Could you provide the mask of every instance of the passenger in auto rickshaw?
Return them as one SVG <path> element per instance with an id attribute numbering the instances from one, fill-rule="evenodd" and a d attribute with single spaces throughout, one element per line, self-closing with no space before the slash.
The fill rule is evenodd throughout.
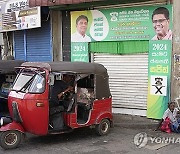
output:
<path id="1" fill-rule="evenodd" d="M 64 123 L 63 116 L 62 112 L 66 112 L 68 110 L 69 102 L 72 102 L 69 100 L 73 99 L 74 91 L 74 77 L 75 76 L 71 75 L 64 74 L 62 80 L 55 80 L 54 83 L 53 87 L 51 87 L 50 94 L 50 114 L 50 126 L 53 130 L 57 130 L 58 131 L 63 129 L 67 129 L 67 128 Z"/>

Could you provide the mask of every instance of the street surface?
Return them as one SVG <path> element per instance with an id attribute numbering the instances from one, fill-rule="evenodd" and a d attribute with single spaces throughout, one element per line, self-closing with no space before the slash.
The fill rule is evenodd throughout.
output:
<path id="1" fill-rule="evenodd" d="M 153 129 L 131 128 L 124 128 L 115 126 L 115 127 L 111 129 L 110 133 L 106 136 L 97 136 L 93 129 L 86 128 L 77 129 L 73 132 L 66 134 L 47 136 L 35 136 L 27 133 L 27 136 L 17 149 L 9 150 L 4 150 L 0 147 L 0 154 L 85 154 L 143 154 L 159 154 L 180 153 L 180 134 L 173 133 L 169 134 L 158 131 L 153 131 Z M 143 133 L 147 135 L 147 138 L 141 136 Z M 139 139 L 139 132 L 141 137 Z M 133 140 L 135 136 L 135 141 Z"/>

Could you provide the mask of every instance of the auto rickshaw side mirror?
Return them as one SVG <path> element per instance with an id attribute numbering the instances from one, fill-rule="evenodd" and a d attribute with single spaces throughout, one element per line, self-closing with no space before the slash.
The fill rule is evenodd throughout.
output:
<path id="1" fill-rule="evenodd" d="M 49 76 L 49 85 L 54 85 L 54 76 L 55 75 L 51 74 Z"/>

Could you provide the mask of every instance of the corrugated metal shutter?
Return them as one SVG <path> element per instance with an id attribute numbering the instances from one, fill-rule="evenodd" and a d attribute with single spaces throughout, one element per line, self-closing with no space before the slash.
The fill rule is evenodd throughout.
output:
<path id="1" fill-rule="evenodd" d="M 40 28 L 38 28 L 26 30 L 25 37 L 24 39 L 24 31 L 14 31 L 14 43 L 15 55 L 15 59 L 19 59 L 29 61 L 52 61 L 52 56 L 51 33 L 50 22 L 48 21 L 44 22 L 42 22 L 42 27 Z"/>
<path id="2" fill-rule="evenodd" d="M 25 56 L 24 45 L 24 31 L 14 31 L 14 45 L 15 55 L 15 59 L 20 60 L 25 60 Z"/>
<path id="3" fill-rule="evenodd" d="M 27 61 L 52 61 L 52 54 L 51 47 L 52 49 L 51 42 L 51 37 L 50 22 L 48 21 L 44 22 L 42 22 L 42 27 L 40 28 L 33 29 L 27 30 Z"/>
<path id="4" fill-rule="evenodd" d="M 111 93 L 113 97 L 113 107 L 116 108 L 140 109 L 144 109 L 146 110 L 148 83 L 148 54 L 125 55 L 120 55 L 100 54 L 94 54 L 94 62 L 100 63 L 104 65 L 107 68 L 109 76 L 109 81 Z"/>

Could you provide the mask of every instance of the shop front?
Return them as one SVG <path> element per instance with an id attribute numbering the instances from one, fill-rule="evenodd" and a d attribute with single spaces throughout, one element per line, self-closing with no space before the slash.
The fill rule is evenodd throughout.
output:
<path id="1" fill-rule="evenodd" d="M 11 50 L 6 52 L 11 52 L 15 59 L 19 60 L 32 61 L 52 61 L 51 40 L 51 30 L 49 14 L 49 9 L 44 7 L 36 7 L 30 8 L 29 5 L 29 1 L 27 0 L 9 0 L 1 4 L 1 13 L 2 17 L 0 31 L 4 33 L 7 41 L 6 44 L 8 44 L 8 49 Z"/>
<path id="2" fill-rule="evenodd" d="M 71 12 L 71 61 L 89 61 L 88 57 L 89 55 L 87 51 L 92 53 L 91 61 L 101 63 L 108 69 L 111 93 L 113 98 L 113 111 L 116 113 L 132 114 L 146 116 L 150 118 L 160 119 L 165 110 L 170 99 L 171 62 L 172 42 L 172 5 L 160 5 L 136 6 L 133 7 L 97 9 L 95 10 L 75 11 Z M 79 37 L 77 37 L 78 23 L 80 17 L 86 20 L 87 28 L 85 37 L 89 36 L 90 39 L 83 40 Z M 158 38 L 155 32 L 160 33 L 160 27 L 164 26 L 168 33 L 164 38 Z M 163 19 L 159 19 L 157 14 L 161 14 Z M 76 33 L 76 39 L 73 38 Z"/>
<path id="3" fill-rule="evenodd" d="M 108 70 L 111 93 L 113 98 L 113 111 L 116 113 L 120 113 L 146 116 L 149 118 L 161 119 L 163 111 L 167 108 L 167 104 L 170 99 L 171 61 L 172 41 L 170 36 L 164 40 L 155 40 L 156 34 L 155 25 L 160 24 L 160 26 L 165 23 L 169 24 L 169 28 L 172 32 L 172 5 L 169 5 L 169 1 L 165 0 L 156 1 L 150 0 L 151 1 L 131 2 L 113 2 L 111 5 L 104 2 L 88 3 L 79 3 L 75 5 L 66 5 L 66 1 L 62 4 L 45 4 L 50 7 L 53 14 L 60 14 L 59 20 L 62 24 L 57 23 L 56 19 L 52 24 L 56 29 L 58 27 L 63 30 L 59 33 L 63 36 L 61 41 L 62 45 L 63 60 L 94 62 L 102 63 Z M 153 19 L 153 12 L 158 8 L 165 8 L 169 13 L 169 19 L 164 16 L 160 19 Z M 78 38 L 77 28 L 79 19 L 83 17 L 84 21 L 80 23 L 86 25 L 84 37 L 82 37 L 87 39 Z M 38 3 L 31 3 L 32 6 L 43 5 L 41 0 L 36 0 Z M 53 38 L 59 38 L 54 31 Z"/>

